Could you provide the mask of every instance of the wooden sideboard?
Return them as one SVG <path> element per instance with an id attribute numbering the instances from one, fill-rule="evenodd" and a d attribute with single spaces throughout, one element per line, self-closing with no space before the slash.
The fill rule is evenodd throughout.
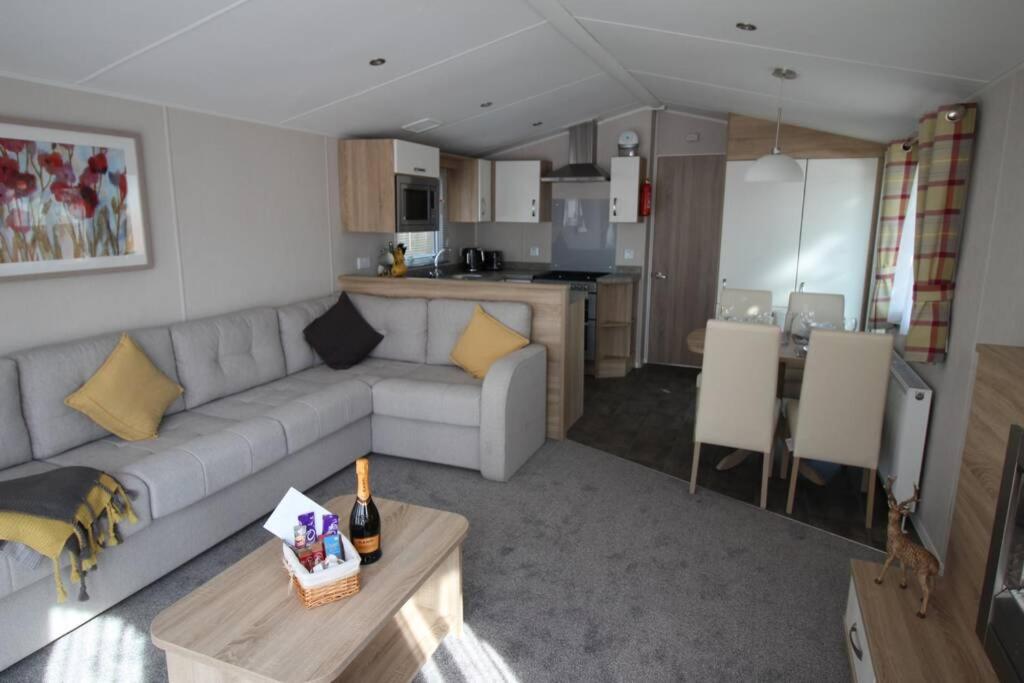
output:
<path id="1" fill-rule="evenodd" d="M 394 297 L 439 298 L 490 301 L 510 301 L 527 303 L 532 309 L 531 340 L 547 348 L 547 436 L 553 439 L 564 440 L 570 427 L 582 415 L 583 395 L 582 301 L 573 301 L 568 286 L 559 284 L 465 281 L 449 279 L 403 278 L 382 278 L 350 275 L 337 278 L 341 288 L 345 292 Z"/>
<path id="2" fill-rule="evenodd" d="M 1012 424 L 1024 424 L 1024 348 L 981 344 L 977 348 L 977 362 L 968 427 L 962 457 L 949 542 L 943 576 L 937 577 L 927 618 L 922 621 L 913 616 L 919 595 L 915 585 L 902 592 L 898 587 L 898 571 L 891 570 L 883 586 L 872 583 L 881 565 L 857 561 L 853 562 L 850 599 L 847 612 L 847 646 L 851 656 L 851 666 L 856 680 L 901 681 L 917 680 L 996 681 L 996 677 L 976 630 L 1010 429 Z M 855 621 L 858 629 L 848 630 Z M 871 678 L 862 674 L 871 671 Z"/>

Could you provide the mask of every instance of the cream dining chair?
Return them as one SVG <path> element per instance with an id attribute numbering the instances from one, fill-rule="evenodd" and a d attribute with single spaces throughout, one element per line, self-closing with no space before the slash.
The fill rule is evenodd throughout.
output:
<path id="1" fill-rule="evenodd" d="M 784 331 L 788 333 L 792 330 L 793 321 L 803 312 L 813 311 L 816 323 L 833 324 L 837 330 L 844 330 L 845 296 L 840 294 L 815 293 L 795 291 L 790 294 L 788 307 L 785 319 Z"/>
<path id="2" fill-rule="evenodd" d="M 816 323 L 832 324 L 836 330 L 844 330 L 845 295 L 837 294 L 814 293 L 795 291 L 791 292 L 783 329 L 788 335 L 792 330 L 794 321 L 801 313 L 813 311 Z M 801 392 L 803 369 L 787 366 L 784 371 L 782 391 L 781 395 L 786 398 L 800 398 Z"/>
<path id="3" fill-rule="evenodd" d="M 792 514 L 800 460 L 806 458 L 863 468 L 869 473 L 865 527 L 872 528 L 877 471 L 893 341 L 890 335 L 822 330 L 815 330 L 810 339 L 800 400 L 787 400 L 785 406 L 787 424 L 793 437 L 793 454 L 786 513 Z"/>
<path id="4" fill-rule="evenodd" d="M 741 289 L 722 287 L 719 296 L 719 306 L 721 310 L 730 309 L 735 317 L 740 320 L 746 317 L 751 317 L 772 312 L 772 292 L 767 290 L 759 290 Z"/>
<path id="5" fill-rule="evenodd" d="M 701 445 L 705 443 L 764 453 L 760 506 L 765 509 L 773 443 L 779 412 L 779 403 L 776 397 L 779 347 L 779 332 L 776 326 L 709 320 L 707 324 L 702 367 L 702 381 L 698 392 L 690 494 L 696 491 Z"/>

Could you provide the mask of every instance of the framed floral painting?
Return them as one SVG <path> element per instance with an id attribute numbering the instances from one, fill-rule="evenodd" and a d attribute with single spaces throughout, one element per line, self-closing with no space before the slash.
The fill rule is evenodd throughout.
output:
<path id="1" fill-rule="evenodd" d="M 138 160 L 135 137 L 21 125 L 0 122 L 0 279 L 88 271 L 146 267 L 149 263 Z"/>

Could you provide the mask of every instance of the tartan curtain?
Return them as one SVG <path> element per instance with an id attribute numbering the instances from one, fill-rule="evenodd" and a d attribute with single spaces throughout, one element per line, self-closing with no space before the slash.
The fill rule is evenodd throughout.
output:
<path id="1" fill-rule="evenodd" d="M 957 262 L 977 118 L 977 104 L 971 104 L 945 106 L 921 119 L 918 132 L 918 185 L 914 264 L 914 289 L 911 319 L 904 355 L 907 361 L 936 363 L 944 361 L 947 348 Z M 963 114 L 951 122 L 947 117 L 947 112 L 961 110 Z"/>
<path id="2" fill-rule="evenodd" d="M 907 212 L 917 159 L 917 146 L 905 141 L 897 141 L 889 144 L 885 155 L 879 213 L 879 222 L 876 243 L 876 257 L 875 276 L 867 329 L 886 329 L 903 223 Z"/>

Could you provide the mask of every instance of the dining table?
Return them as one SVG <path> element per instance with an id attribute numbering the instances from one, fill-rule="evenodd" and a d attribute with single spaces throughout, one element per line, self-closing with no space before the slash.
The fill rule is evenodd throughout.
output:
<path id="1" fill-rule="evenodd" d="M 779 363 L 779 384 L 780 398 L 786 368 L 804 368 L 807 352 L 805 343 L 797 341 L 788 333 L 783 336 L 780 330 Z M 699 355 L 703 355 L 707 328 L 703 327 L 692 331 L 685 337 L 688 350 Z M 722 458 L 716 466 L 717 470 L 722 471 L 734 468 L 743 462 L 752 454 L 748 450 L 736 450 Z"/>

